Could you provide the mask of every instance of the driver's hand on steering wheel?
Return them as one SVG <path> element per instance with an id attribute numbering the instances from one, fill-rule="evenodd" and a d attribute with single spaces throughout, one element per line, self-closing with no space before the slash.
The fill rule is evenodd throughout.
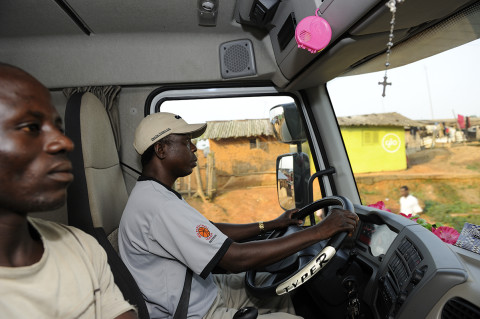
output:
<path id="1" fill-rule="evenodd" d="M 335 234 L 342 231 L 346 231 L 349 232 L 349 235 L 352 235 L 356 228 L 359 220 L 359 217 L 354 213 L 348 210 L 334 208 L 319 224 L 315 225 L 321 233 L 321 237 L 324 239 L 330 238 Z"/>
<path id="2" fill-rule="evenodd" d="M 277 224 L 276 225 L 275 229 L 281 229 L 286 228 L 291 225 L 301 225 L 303 224 L 303 220 L 292 218 L 292 215 L 297 212 L 298 212 L 299 209 L 290 209 L 292 210 L 288 210 L 283 213 L 277 218 L 273 221 Z"/>

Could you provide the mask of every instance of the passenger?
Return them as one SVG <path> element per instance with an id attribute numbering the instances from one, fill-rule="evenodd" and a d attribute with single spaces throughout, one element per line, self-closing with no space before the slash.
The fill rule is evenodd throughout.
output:
<path id="1" fill-rule="evenodd" d="M 271 221 L 241 225 L 212 223 L 192 207 L 172 188 L 177 178 L 189 175 L 197 164 L 196 147 L 190 140 L 199 136 L 206 130 L 206 124 L 187 124 L 180 116 L 169 113 L 156 113 L 143 119 L 135 132 L 134 147 L 140 155 L 143 168 L 142 173 L 131 193 L 120 224 L 119 237 L 120 254 L 136 280 L 145 297 L 151 318 L 173 318 L 182 293 L 188 266 L 193 272 L 187 318 L 232 318 L 236 311 L 242 307 L 253 306 L 259 309 L 260 318 L 296 318 L 290 298 L 286 295 L 262 300 L 250 296 L 245 290 L 244 275 L 211 275 L 216 265 L 231 273 L 237 273 L 269 265 L 340 231 L 353 231 L 359 218 L 353 213 L 337 209 L 320 224 L 290 236 L 279 239 L 240 243 L 241 240 L 254 237 L 264 232 L 287 227 L 302 222 L 291 218 L 294 209 Z"/>
<path id="2" fill-rule="evenodd" d="M 420 214 L 424 211 L 423 210 L 420 206 L 417 198 L 409 193 L 409 188 L 406 186 L 401 186 L 400 189 L 401 196 L 399 201 L 400 203 L 400 213 L 407 215 L 411 214 L 413 215 Z"/>
<path id="3" fill-rule="evenodd" d="M 75 228 L 26 216 L 32 212 L 46 211 L 61 207 L 65 203 L 66 189 L 73 178 L 71 163 L 66 155 L 74 148 L 72 141 L 63 134 L 61 118 L 52 105 L 49 91 L 33 77 L 17 67 L 0 63 L 0 313 L 2 318 L 137 318 L 133 306 L 126 302 L 114 282 L 104 251 L 94 238 Z"/>

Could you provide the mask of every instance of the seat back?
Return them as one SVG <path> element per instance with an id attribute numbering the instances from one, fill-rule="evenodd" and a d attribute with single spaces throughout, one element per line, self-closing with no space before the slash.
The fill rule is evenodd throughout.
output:
<path id="1" fill-rule="evenodd" d="M 111 124 L 104 106 L 96 96 L 87 92 L 73 94 L 69 99 L 65 112 L 65 134 L 72 139 L 75 145 L 74 151 L 69 154 L 73 164 L 74 180 L 68 189 L 67 198 L 68 221 L 70 225 L 80 228 L 94 237 L 107 252 L 108 262 L 114 276 L 115 282 L 129 302 L 137 307 L 140 319 L 149 318 L 147 309 L 141 293 L 134 279 L 120 258 L 118 252 L 118 229 L 122 213 L 128 199 L 128 195 L 119 160 Z"/>

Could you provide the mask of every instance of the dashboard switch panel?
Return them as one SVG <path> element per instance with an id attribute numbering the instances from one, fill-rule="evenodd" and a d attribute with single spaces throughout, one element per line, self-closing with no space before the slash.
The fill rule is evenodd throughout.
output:
<path id="1" fill-rule="evenodd" d="M 389 260 L 385 275 L 381 276 L 379 291 L 376 302 L 381 318 L 387 318 L 391 315 L 395 314 L 397 309 L 407 300 L 409 293 L 415 288 L 408 285 L 411 283 L 418 284 L 423 276 L 423 271 L 416 269 L 423 259 L 418 250 L 407 238 L 404 238 Z"/>

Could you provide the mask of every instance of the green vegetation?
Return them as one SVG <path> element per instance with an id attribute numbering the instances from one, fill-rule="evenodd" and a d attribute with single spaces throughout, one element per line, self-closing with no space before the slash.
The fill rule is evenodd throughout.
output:
<path id="1" fill-rule="evenodd" d="M 480 204 L 471 204 L 460 201 L 456 201 L 448 204 L 436 202 L 431 200 L 425 200 L 425 214 L 430 217 L 433 221 L 442 223 L 450 226 L 454 228 L 460 232 L 463 227 L 465 222 L 469 222 L 475 224 L 480 224 L 480 214 L 475 214 L 471 212 L 480 210 Z"/>
<path id="2" fill-rule="evenodd" d="M 447 202 L 452 203 L 461 202 L 461 199 L 457 191 L 456 185 L 454 185 L 442 182 L 443 183 L 432 183 L 432 181 L 431 180 L 427 180 L 424 184 L 434 184 L 435 190 L 436 195 L 440 198 L 447 200 Z"/>
<path id="3" fill-rule="evenodd" d="M 472 170 L 476 171 L 480 171 L 480 163 L 473 163 L 468 165 L 467 164 L 466 168 Z"/>
<path id="4" fill-rule="evenodd" d="M 364 194 L 365 195 L 377 195 L 380 194 L 376 191 L 371 191 L 364 189 L 360 189 L 360 194 L 362 198 Z"/>

